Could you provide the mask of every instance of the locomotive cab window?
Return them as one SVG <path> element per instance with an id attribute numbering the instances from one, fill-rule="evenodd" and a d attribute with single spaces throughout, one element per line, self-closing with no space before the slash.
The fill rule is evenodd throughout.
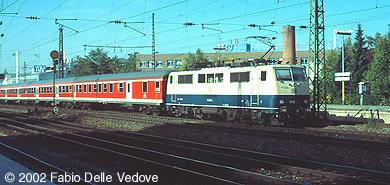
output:
<path id="1" fill-rule="evenodd" d="M 295 81 L 300 81 L 305 82 L 306 80 L 306 74 L 304 69 L 300 68 L 294 68 L 292 69 L 293 79 Z"/>
<path id="2" fill-rule="evenodd" d="M 277 68 L 276 70 L 275 68 L 276 79 L 279 81 L 292 81 L 293 79 L 292 80 L 291 70 L 287 68 Z"/>

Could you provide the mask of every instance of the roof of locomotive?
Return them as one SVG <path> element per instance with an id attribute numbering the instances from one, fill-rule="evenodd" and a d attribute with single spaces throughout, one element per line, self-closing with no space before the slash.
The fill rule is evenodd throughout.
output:
<path id="1" fill-rule="evenodd" d="M 208 72 L 215 71 L 228 70 L 234 72 L 240 71 L 244 71 L 268 68 L 283 68 L 294 67 L 303 68 L 303 66 L 294 65 L 290 64 L 278 64 L 274 65 L 265 65 L 251 66 L 235 67 L 225 66 L 227 67 L 222 67 L 204 68 L 196 70 L 182 71 L 177 71 L 177 73 L 183 73 L 200 72 Z"/>

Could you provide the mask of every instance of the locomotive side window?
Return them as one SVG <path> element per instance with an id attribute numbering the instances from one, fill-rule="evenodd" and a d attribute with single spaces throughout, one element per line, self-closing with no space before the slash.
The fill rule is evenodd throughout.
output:
<path id="1" fill-rule="evenodd" d="M 249 72 L 238 72 L 234 73 L 231 73 L 230 76 L 230 82 L 249 82 Z"/>
<path id="2" fill-rule="evenodd" d="M 261 81 L 266 81 L 266 71 L 261 71 Z"/>
<path id="3" fill-rule="evenodd" d="M 207 83 L 214 83 L 214 74 L 207 74 Z"/>
<path id="4" fill-rule="evenodd" d="M 292 77 L 290 69 L 282 68 L 277 68 L 279 69 L 275 69 L 275 71 L 276 77 L 278 81 L 291 81 L 293 80 Z"/>
<path id="5" fill-rule="evenodd" d="M 147 93 L 148 91 L 148 89 L 147 82 L 143 82 L 142 85 L 142 91 L 143 93 Z"/>
<path id="6" fill-rule="evenodd" d="M 198 74 L 198 83 L 205 83 L 205 74 Z"/>
<path id="7" fill-rule="evenodd" d="M 223 81 L 223 73 L 218 73 L 216 74 L 215 75 L 215 82 L 218 83 L 222 83 Z"/>
<path id="8" fill-rule="evenodd" d="M 193 75 L 191 74 L 189 75 L 179 75 L 178 78 L 178 84 L 192 84 L 193 80 Z"/>
<path id="9" fill-rule="evenodd" d="M 155 93 L 160 93 L 160 83 L 161 82 L 157 81 L 155 83 Z"/>

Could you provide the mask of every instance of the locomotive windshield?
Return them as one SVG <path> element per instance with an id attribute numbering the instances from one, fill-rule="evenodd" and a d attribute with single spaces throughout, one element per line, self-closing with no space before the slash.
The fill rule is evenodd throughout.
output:
<path id="1" fill-rule="evenodd" d="M 276 77 L 278 81 L 300 81 L 305 82 L 306 80 L 306 74 L 304 69 L 300 68 L 275 68 L 275 71 Z"/>

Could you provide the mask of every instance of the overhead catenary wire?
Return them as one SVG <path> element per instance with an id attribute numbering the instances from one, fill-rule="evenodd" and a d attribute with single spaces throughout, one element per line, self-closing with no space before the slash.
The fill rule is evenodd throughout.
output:
<path id="1" fill-rule="evenodd" d="M 183 46 L 173 44 L 188 40 L 190 41 L 202 38 L 211 38 L 214 36 L 220 36 L 220 34 L 237 33 L 243 30 L 243 27 L 248 25 L 238 22 L 233 21 L 237 16 L 246 17 L 262 14 L 262 11 L 269 12 L 272 7 L 263 6 L 265 7 L 257 10 L 258 11 L 250 10 L 243 12 L 238 12 L 225 17 L 219 17 L 220 21 L 207 19 L 202 23 L 206 24 L 211 22 L 220 24 L 216 29 L 225 30 L 226 26 L 233 26 L 228 28 L 226 33 L 222 33 L 207 31 L 200 35 L 191 35 L 191 37 L 185 38 L 175 38 L 175 42 L 169 42 L 165 40 L 158 42 L 158 46 L 171 46 L 168 48 L 160 48 L 166 51 L 170 48 L 172 49 L 177 48 L 183 48 Z M 186 29 L 191 30 L 182 26 L 183 22 L 175 22 L 169 17 L 156 23 L 157 24 L 170 24 L 174 25 L 177 24 L 177 27 L 170 27 L 167 29 L 159 29 L 159 32 L 155 32 L 157 37 L 163 34 L 168 33 L 174 33 Z M 96 30 L 105 26 L 109 26 L 106 22 L 110 20 L 102 20 L 102 18 L 96 19 L 84 19 L 77 17 L 79 22 L 84 21 L 88 24 L 93 23 L 103 23 L 101 24 L 96 24 L 91 27 L 80 26 L 84 28 L 79 31 L 82 33 L 88 33 L 93 30 Z M 57 41 L 57 40 L 46 36 L 40 41 L 30 45 L 24 45 L 22 49 L 25 52 L 31 51 L 36 48 L 44 46 Z M 126 46 L 126 42 L 133 41 L 141 38 L 142 36 L 134 35 L 123 37 L 126 33 L 123 32 L 117 35 L 120 39 L 114 43 L 116 45 L 122 43 Z M 93 45 L 109 45 L 106 43 L 112 43 L 113 40 L 110 40 L 111 35 L 101 35 L 103 36 L 93 41 L 89 41 L 86 43 Z M 206 10 L 194 8 L 187 9 L 187 14 L 189 15 L 193 13 L 195 15 L 204 11 L 218 9 L 211 7 Z M 149 22 L 145 20 L 145 25 L 134 28 L 141 30 L 150 27 Z M 230 2 L 226 1 L 224 6 L 226 7 L 231 4 L 236 4 L 241 3 L 234 1 Z M 126 18 L 130 17 L 134 18 L 137 17 L 137 13 L 121 19 L 122 20 L 127 20 Z M 183 15 L 181 11 L 173 17 L 179 17 Z M 210 7 L 205 3 L 203 3 L 199 6 Z M 35 15 L 23 16 L 24 20 L 28 16 L 39 17 Z M 374 18 L 370 19 L 368 17 L 365 21 L 375 20 Z M 41 21 L 49 19 L 48 17 L 40 19 Z M 68 47 L 75 47 L 74 42 Z M 74 36 L 73 32 L 66 37 Z M 278 26 L 281 26 L 282 22 L 278 21 Z M 190 1 L 179 1 L 174 3 L 186 2 Z M 149 11 L 145 9 L 141 14 L 147 12 Z M 336 17 L 343 15 L 341 11 L 340 15 L 335 15 Z M 210 3 L 221 2 L 217 0 Z M 279 5 L 279 9 L 285 7 Z M 190 45 L 195 47 L 196 43 Z M 298 6 L 306 5 L 304 3 Z M 333 25 L 333 22 L 327 25 Z M 142 41 L 138 42 L 142 45 Z M 300 32 L 305 34 L 305 31 Z M 79 52 L 77 50 L 73 53 Z M 110 10 L 116 10 L 114 8 Z M 337 24 L 343 24 L 341 22 Z M 224 37 L 223 40 L 227 40 Z M 235 30 L 237 31 L 230 31 Z"/>

